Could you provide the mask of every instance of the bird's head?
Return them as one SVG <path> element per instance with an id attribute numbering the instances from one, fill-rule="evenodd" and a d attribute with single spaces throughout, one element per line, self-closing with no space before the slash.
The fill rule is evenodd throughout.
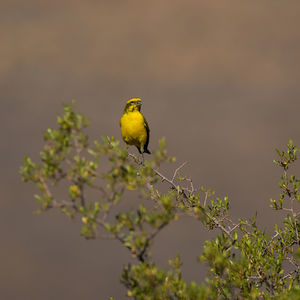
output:
<path id="1" fill-rule="evenodd" d="M 128 100 L 125 107 L 124 112 L 140 111 L 142 103 L 141 99 L 139 98 L 132 98 Z"/>

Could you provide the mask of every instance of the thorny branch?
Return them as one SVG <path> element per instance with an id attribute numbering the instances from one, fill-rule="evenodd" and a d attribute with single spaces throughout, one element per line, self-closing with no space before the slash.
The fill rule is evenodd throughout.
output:
<path id="1" fill-rule="evenodd" d="M 176 190 L 184 199 L 189 200 L 195 191 L 192 180 L 188 178 L 184 178 L 184 180 L 189 182 L 190 188 L 183 187 L 177 184 L 177 176 L 179 172 L 188 162 L 183 162 L 179 167 L 175 169 L 171 179 L 164 175 L 158 169 L 154 169 L 155 174 L 160 178 L 162 182 L 166 182 L 170 185 L 172 189 Z M 241 226 L 241 223 L 235 223 L 228 217 L 224 217 L 220 220 L 212 216 L 204 209 L 203 212 L 207 218 L 211 221 L 233 242 L 235 241 L 232 234 L 235 230 Z M 72 198 L 70 201 L 64 201 L 58 202 L 53 198 L 49 188 L 42 175 L 40 173 L 39 180 L 44 189 L 47 196 L 52 199 L 52 204 L 47 208 L 54 207 L 60 208 L 67 207 L 72 207 L 75 211 L 79 211 Z M 168 223 L 168 222 L 163 223 L 151 233 L 149 234 L 143 247 L 138 253 L 135 253 L 138 260 L 144 262 L 147 256 L 147 251 L 152 241 L 156 236 Z M 282 280 L 298 274 L 299 274 L 299 266 L 294 259 L 289 257 L 285 258 L 296 268 L 282 277 Z M 116 233 L 108 236 L 101 235 L 100 238 L 109 239 L 113 238 L 119 240 L 124 245 L 126 241 L 120 234 Z M 104 213 L 103 218 L 98 217 L 95 223 L 107 231 L 105 219 L 108 213 Z M 293 202 L 294 198 L 290 192 L 291 200 L 291 207 L 284 209 L 291 212 L 293 220 L 296 226 L 296 218 L 298 216 L 294 212 Z M 274 235 L 269 241 L 265 248 L 264 254 L 269 251 L 269 248 L 272 243 L 280 234 L 277 230 Z M 100 186 L 91 183 L 90 187 L 99 191 L 105 196 L 107 196 L 107 191 Z M 85 207 L 85 202 L 82 185 L 79 185 L 80 193 L 81 205 Z M 249 279 L 258 280 L 262 280 L 262 278 L 258 271 L 257 276 L 250 276 Z M 141 165 L 141 164 L 134 154 L 128 154 L 137 164 Z M 203 204 L 205 208 L 209 193 L 205 191 L 205 196 Z M 152 187 L 148 182 L 147 187 L 153 191 Z M 193 205 L 187 201 L 186 204 L 193 208 Z M 229 222 L 230 225 L 224 225 L 225 220 Z M 296 230 L 297 239 L 299 242 L 298 232 Z M 66 164 L 73 165 L 69 160 Z M 81 150 L 76 153 L 80 155 Z M 126 247 L 131 251 L 130 247 Z"/>
<path id="2" fill-rule="evenodd" d="M 190 195 L 194 192 L 194 188 L 191 180 L 187 179 L 186 180 L 190 181 L 191 186 L 191 190 L 185 189 L 179 185 L 175 182 L 178 171 L 187 163 L 185 162 L 176 169 L 171 180 L 164 175 L 158 170 L 153 171 L 160 177 L 162 182 L 166 182 L 170 185 L 172 189 L 177 190 L 179 194 L 180 194 L 186 199 L 188 199 Z M 224 218 L 232 224 L 232 226 L 228 226 L 228 229 L 220 223 L 222 222 L 211 216 L 206 212 L 204 211 L 205 215 L 230 238 L 233 243 L 234 241 L 232 234 L 235 230 L 241 226 L 241 222 L 237 223 L 233 222 L 230 218 L 226 217 Z M 291 278 L 295 275 L 298 275 L 300 271 L 300 267 L 297 263 L 294 258 L 289 257 L 285 258 L 296 268 L 285 275 L 282 279 Z M 298 243 L 299 241 L 298 232 L 296 224 L 296 220 L 297 214 L 294 213 L 293 204 L 294 196 L 291 202 L 291 209 L 285 209 L 291 211 L 296 230 L 296 236 Z M 271 244 L 280 234 L 277 230 L 275 234 L 268 243 L 265 248 L 263 255 L 271 250 L 269 248 Z M 257 276 L 251 276 L 247 279 L 258 280 L 262 280 L 262 277 L 257 270 Z M 203 205 L 205 208 L 208 196 L 208 192 L 206 191 Z M 186 190 L 188 193 L 187 195 Z"/>
<path id="3" fill-rule="evenodd" d="M 179 194 L 181 194 L 184 198 L 188 200 L 189 198 L 188 194 L 187 194 L 183 188 L 178 185 L 176 185 L 175 180 L 177 172 L 187 163 L 185 162 L 176 169 L 172 178 L 173 179 L 169 179 L 156 169 L 154 171 L 161 179 L 163 183 L 165 181 L 169 183 L 173 189 L 177 190 Z M 227 235 L 230 240 L 234 241 L 233 236 L 232 238 L 231 232 L 226 229 L 218 220 L 210 215 L 205 211 L 203 211 L 206 217 L 208 218 Z M 191 189 L 192 190 L 194 191 L 194 188 L 191 180 L 190 179 Z M 190 194 L 191 194 L 190 190 L 189 193 Z"/>

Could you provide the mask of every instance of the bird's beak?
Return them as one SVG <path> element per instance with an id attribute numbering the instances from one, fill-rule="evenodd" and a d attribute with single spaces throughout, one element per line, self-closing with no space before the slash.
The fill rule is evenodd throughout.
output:
<path id="1" fill-rule="evenodd" d="M 139 107 L 140 105 L 141 107 L 142 103 L 141 101 L 137 101 L 136 103 Z"/>

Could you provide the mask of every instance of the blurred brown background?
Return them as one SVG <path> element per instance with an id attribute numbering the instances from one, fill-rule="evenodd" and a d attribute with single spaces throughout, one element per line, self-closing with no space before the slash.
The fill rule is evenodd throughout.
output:
<path id="1" fill-rule="evenodd" d="M 282 1 L 81 1 L 0 0 L 0 49 L 1 141 L 0 262 L 0 298 L 9 300 L 107 299 L 111 296 L 123 300 L 125 291 L 119 282 L 122 265 L 130 261 L 129 253 L 114 241 L 87 241 L 79 236 L 79 223 L 71 221 L 56 211 L 36 216 L 31 215 L 37 205 L 32 195 L 35 191 L 33 185 L 21 183 L 18 171 L 25 154 L 36 159 L 42 146 L 42 131 L 55 125 L 56 114 L 61 112 L 61 103 L 77 99 L 77 109 L 92 119 L 88 132 L 93 139 L 104 135 L 120 137 L 119 120 L 125 101 L 131 97 L 142 97 L 143 109 L 151 128 L 150 149 L 154 149 L 159 138 L 166 136 L 169 153 L 179 158 L 176 164 L 189 161 L 186 172 L 192 176 L 197 187 L 202 185 L 214 187 L 221 196 L 228 195 L 231 200 L 233 217 L 251 217 L 258 210 L 258 222 L 270 229 L 279 216 L 269 209 L 269 197 L 277 197 L 279 190 L 277 186 L 280 172 L 271 162 L 275 157 L 274 147 L 283 147 L 291 137 L 300 146 L 299 119 L 299 102 L 300 2 L 296 0 Z M 154 260 L 161 266 L 167 266 L 167 260 L 177 253 L 182 253 L 184 278 L 201 282 L 206 268 L 196 262 L 196 256 L 200 254 L 203 240 L 209 236 L 200 224 L 188 218 L 177 221 L 159 235 L 153 248 Z"/>

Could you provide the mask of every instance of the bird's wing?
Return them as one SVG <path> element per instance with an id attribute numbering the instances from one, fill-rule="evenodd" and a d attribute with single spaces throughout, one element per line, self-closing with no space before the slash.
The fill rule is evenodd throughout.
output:
<path id="1" fill-rule="evenodd" d="M 145 144 L 144 149 L 148 149 L 149 140 L 150 136 L 150 129 L 148 124 L 145 118 L 144 119 L 144 124 L 147 134 L 147 139 Z"/>

